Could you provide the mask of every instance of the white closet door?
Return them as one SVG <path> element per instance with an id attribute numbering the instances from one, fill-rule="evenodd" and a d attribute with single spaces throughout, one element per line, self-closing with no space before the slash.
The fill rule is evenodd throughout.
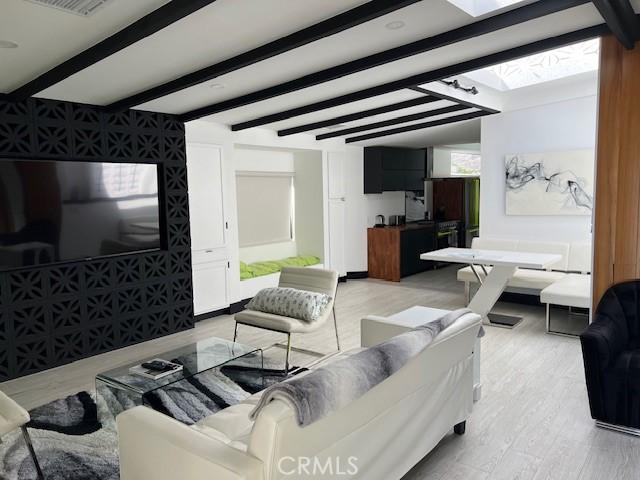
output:
<path id="1" fill-rule="evenodd" d="M 222 154 L 220 147 L 213 145 L 187 144 L 187 165 L 192 249 L 198 251 L 224 247 L 226 243 L 223 192 Z"/>
<path id="2" fill-rule="evenodd" d="M 346 157 L 344 153 L 340 152 L 328 152 L 328 172 L 329 194 L 329 199 L 344 199 L 346 187 L 345 182 L 345 163 Z"/>
<path id="3" fill-rule="evenodd" d="M 330 199 L 328 203 L 329 205 L 329 244 L 330 268 L 339 272 L 340 276 L 346 276 L 345 245 L 345 201 L 337 199 L 333 200 Z"/>
<path id="4" fill-rule="evenodd" d="M 218 261 L 196 265 L 193 265 L 193 292 L 194 314 L 198 315 L 218 310 L 228 306 L 227 275 L 228 270 L 226 261 Z"/>

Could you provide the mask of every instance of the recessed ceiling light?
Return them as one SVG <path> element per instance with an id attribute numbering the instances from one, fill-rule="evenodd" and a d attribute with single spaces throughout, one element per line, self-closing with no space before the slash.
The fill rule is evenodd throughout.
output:
<path id="1" fill-rule="evenodd" d="M 214 89 L 223 89 L 227 86 L 225 84 L 219 83 L 213 83 L 209 85 L 209 88 Z"/>
<path id="2" fill-rule="evenodd" d="M 0 48 L 9 49 L 14 49 L 18 47 L 18 44 L 14 42 L 6 40 L 0 40 Z"/>
<path id="3" fill-rule="evenodd" d="M 386 24 L 385 27 L 386 28 L 390 30 L 397 30 L 402 28 L 405 26 L 405 22 L 399 20 L 397 21 L 393 21 Z"/>

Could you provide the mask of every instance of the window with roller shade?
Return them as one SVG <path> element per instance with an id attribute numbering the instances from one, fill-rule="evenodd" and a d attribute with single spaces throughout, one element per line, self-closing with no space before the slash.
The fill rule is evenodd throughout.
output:
<path id="1" fill-rule="evenodd" d="M 268 172 L 237 172 L 236 176 L 239 241 L 240 247 L 245 247 L 292 241 L 294 229 L 294 178 L 292 173 Z"/>

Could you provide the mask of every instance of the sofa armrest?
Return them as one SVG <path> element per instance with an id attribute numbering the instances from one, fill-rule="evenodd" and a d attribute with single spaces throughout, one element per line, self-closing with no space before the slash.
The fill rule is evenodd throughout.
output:
<path id="1" fill-rule="evenodd" d="M 617 338 L 614 324 L 597 317 L 580 336 L 587 388 L 591 413 L 594 419 L 605 419 L 605 412 L 603 378 L 604 371 L 613 363 L 620 352 L 619 346 L 620 342 Z"/>
<path id="2" fill-rule="evenodd" d="M 135 407 L 117 416 L 117 425 L 119 441 L 120 475 L 122 480 L 138 480 L 142 479 L 171 480 L 186 478 L 193 480 L 263 480 L 263 462 L 245 452 L 229 446 L 167 416 L 145 407 Z"/>

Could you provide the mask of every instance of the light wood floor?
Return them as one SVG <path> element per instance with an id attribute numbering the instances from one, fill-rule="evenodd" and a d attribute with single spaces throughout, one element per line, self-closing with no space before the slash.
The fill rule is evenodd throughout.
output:
<path id="1" fill-rule="evenodd" d="M 449 435 L 406 476 L 405 480 L 432 479 L 520 479 L 570 479 L 619 480 L 640 478 L 640 438 L 598 429 L 590 418 L 579 343 L 577 339 L 544 334 L 544 313 L 542 307 L 500 303 L 495 311 L 524 315 L 524 322 L 513 331 L 489 326 L 483 340 L 482 363 L 483 397 L 475 406 L 464 436 Z M 455 281 L 455 267 L 408 277 L 399 284 L 370 280 L 351 281 L 340 285 L 337 302 L 337 313 L 343 347 L 348 348 L 359 346 L 359 320 L 366 314 L 388 315 L 417 304 L 443 308 L 463 307 L 462 285 Z M 52 370 L 1 384 L 0 388 L 26 407 L 30 408 L 81 390 L 92 389 L 96 373 L 124 364 L 143 359 L 199 339 L 214 336 L 233 338 L 232 317 L 223 316 L 201 322 L 193 330 L 94 357 Z M 321 331 L 294 339 L 294 345 L 330 352 L 336 347 L 331 324 Z M 239 341 L 254 345 L 267 346 L 283 339 L 279 335 L 240 326 Z"/>

